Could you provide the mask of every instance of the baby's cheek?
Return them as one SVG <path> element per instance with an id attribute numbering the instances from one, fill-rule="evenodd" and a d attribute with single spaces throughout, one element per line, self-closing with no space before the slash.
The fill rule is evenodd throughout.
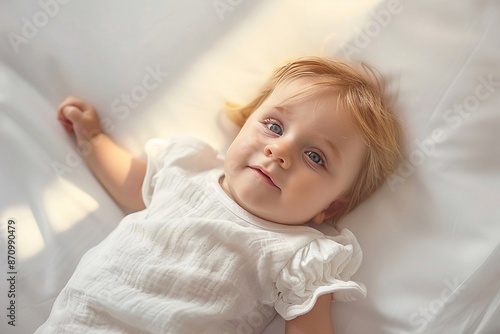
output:
<path id="1" fill-rule="evenodd" d="M 238 170 L 238 164 L 235 160 L 226 158 L 224 166 L 224 173 L 227 179 L 232 179 L 233 176 L 235 176 Z"/>
<path id="2" fill-rule="evenodd" d="M 258 135 L 247 135 L 242 138 L 242 139 L 240 147 L 241 153 L 244 155 L 249 155 L 260 150 L 257 148 L 259 147 L 258 143 L 259 143 Z"/>
<path id="3" fill-rule="evenodd" d="M 324 206 L 332 201 L 334 197 L 334 191 L 324 184 L 317 184 L 312 180 L 298 176 L 293 180 L 294 186 L 294 190 L 291 196 L 294 197 L 295 207 L 305 213 L 313 215 Z"/>

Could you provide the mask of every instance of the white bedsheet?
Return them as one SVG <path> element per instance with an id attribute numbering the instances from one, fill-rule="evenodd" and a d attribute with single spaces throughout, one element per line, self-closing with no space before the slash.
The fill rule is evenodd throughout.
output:
<path id="1" fill-rule="evenodd" d="M 500 2 L 491 0 L 443 1 L 242 0 L 170 1 L 25 0 L 0 3 L 0 264 L 4 277 L 0 286 L 1 333 L 31 333 L 46 319 L 55 298 L 72 273 L 82 254 L 105 237 L 124 216 L 85 166 L 72 141 L 55 120 L 55 108 L 64 97 L 72 93 L 94 103 L 109 134 L 134 153 L 142 154 L 145 140 L 178 132 L 197 135 L 223 150 L 237 130 L 220 114 L 225 100 L 245 101 L 250 98 L 277 64 L 300 55 L 315 54 L 367 60 L 389 78 L 389 91 L 406 128 L 406 162 L 384 187 L 346 219 L 345 223 L 356 235 L 364 251 L 364 262 L 355 278 L 367 285 L 368 297 L 360 302 L 334 304 L 332 315 L 337 333 L 500 333 L 500 205 L 500 154 L 497 146 L 500 141 Z M 8 269 L 8 239 L 15 237 L 15 268 Z M 264 333 L 283 333 L 283 322 L 278 316 Z M 15 327 L 8 325 L 11 301 L 15 302 Z M 17 228 L 8 230 L 9 221 Z M 8 297 L 13 288 L 16 298 Z"/>

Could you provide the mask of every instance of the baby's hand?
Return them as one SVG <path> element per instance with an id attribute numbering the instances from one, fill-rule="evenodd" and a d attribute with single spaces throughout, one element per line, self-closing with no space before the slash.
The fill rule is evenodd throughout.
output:
<path id="1" fill-rule="evenodd" d="M 90 142 L 93 138 L 102 133 L 99 123 L 99 121 L 96 110 L 90 105 L 77 97 L 69 96 L 58 106 L 58 119 L 61 124 L 68 133 L 74 133 L 78 143 L 82 143 L 84 140 Z"/>

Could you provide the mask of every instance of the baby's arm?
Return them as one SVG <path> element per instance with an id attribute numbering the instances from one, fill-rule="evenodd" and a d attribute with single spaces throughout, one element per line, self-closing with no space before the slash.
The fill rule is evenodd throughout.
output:
<path id="1" fill-rule="evenodd" d="M 58 119 L 67 132 L 75 134 L 76 140 L 89 167 L 117 203 L 129 212 L 141 210 L 145 207 L 142 196 L 141 189 L 146 170 L 146 162 L 134 156 L 113 142 L 111 138 L 101 131 L 97 114 L 94 108 L 79 98 L 69 96 L 61 103 L 58 109 Z"/>
<path id="2" fill-rule="evenodd" d="M 285 329 L 285 334 L 334 334 L 334 331 L 331 316 L 331 304 L 332 298 L 331 294 L 319 296 L 314 307 L 308 313 L 286 322 Z"/>

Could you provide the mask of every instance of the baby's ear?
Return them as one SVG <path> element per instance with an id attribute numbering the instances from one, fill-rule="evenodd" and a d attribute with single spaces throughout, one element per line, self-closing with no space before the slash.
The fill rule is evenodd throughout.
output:
<path id="1" fill-rule="evenodd" d="M 315 224 L 320 224 L 324 222 L 324 220 L 328 219 L 337 215 L 341 213 L 347 204 L 348 203 L 348 199 L 347 197 L 343 197 L 336 200 L 329 205 L 329 207 L 324 210 L 311 219 L 311 222 Z"/>

